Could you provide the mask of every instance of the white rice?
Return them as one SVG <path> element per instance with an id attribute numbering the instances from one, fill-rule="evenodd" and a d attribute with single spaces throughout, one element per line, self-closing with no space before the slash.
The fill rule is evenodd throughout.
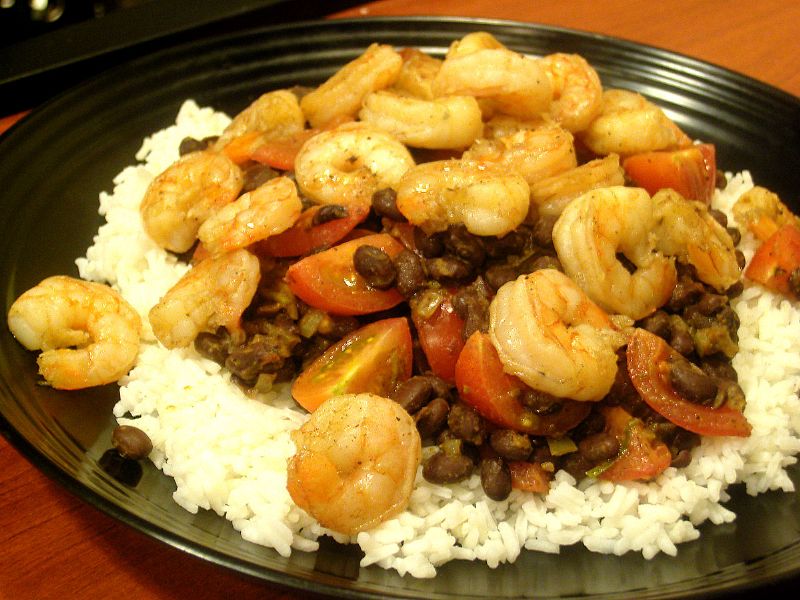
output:
<path id="1" fill-rule="evenodd" d="M 660 553 L 676 556 L 678 544 L 699 538 L 698 525 L 707 521 L 717 524 L 733 521 L 737 516 L 725 507 L 730 484 L 743 483 L 751 496 L 772 490 L 793 491 L 794 486 L 786 470 L 800 451 L 800 362 L 796 360 L 800 326 L 799 307 L 752 284 L 733 304 L 741 320 L 739 352 L 733 361 L 747 399 L 746 416 L 754 428 L 749 438 L 706 438 L 694 452 L 691 464 L 683 469 L 669 468 L 653 482 L 617 484 L 589 479 L 578 483 L 564 471 L 557 473 L 547 494 L 535 495 L 514 490 L 506 500 L 496 502 L 483 495 L 477 474 L 455 486 L 426 483 L 420 472 L 406 512 L 352 539 L 327 531 L 293 503 L 286 489 L 286 460 L 295 450 L 288 434 L 308 417 L 285 392 L 254 398 L 247 397 L 216 364 L 199 356 L 193 349 L 166 351 L 147 330 L 137 365 L 121 383 L 120 398 L 113 411 L 120 423 L 132 423 L 147 432 L 154 442 L 153 463 L 176 482 L 173 499 L 187 511 L 212 510 L 229 520 L 245 539 L 287 556 L 294 550 L 315 551 L 318 537 L 328 534 L 343 542 L 357 543 L 365 554 L 361 565 L 375 565 L 420 578 L 435 576 L 437 567 L 451 560 L 482 560 L 491 568 L 515 560 L 523 549 L 557 554 L 562 546 L 582 543 L 589 551 L 620 555 L 633 550 L 648 559 Z M 115 178 L 113 192 L 100 195 L 100 212 L 106 219 L 85 256 L 76 261 L 82 278 L 109 282 L 123 294 L 143 316 L 188 268 L 149 240 L 139 224 L 138 207 L 148 183 L 178 157 L 178 144 L 186 135 L 199 138 L 220 133 L 229 117 L 188 101 L 181 108 L 175 125 L 146 138 L 135 158 L 141 162 L 124 170 Z M 714 205 L 730 213 L 734 200 L 753 185 L 748 172 L 730 176 L 726 191 L 715 195 Z M 746 235 L 741 248 L 750 259 L 753 240 Z"/>

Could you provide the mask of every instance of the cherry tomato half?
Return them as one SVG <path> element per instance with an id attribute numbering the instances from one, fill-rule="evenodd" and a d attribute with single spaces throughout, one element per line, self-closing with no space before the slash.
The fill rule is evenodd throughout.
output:
<path id="1" fill-rule="evenodd" d="M 784 224 L 773 233 L 759 246 L 745 270 L 745 276 L 750 279 L 759 283 L 772 290 L 785 295 L 794 297 L 796 293 L 791 288 L 789 282 L 791 273 L 800 267 L 800 230 L 792 224 Z"/>
<path id="2" fill-rule="evenodd" d="M 622 164 L 628 176 L 639 186 L 647 190 L 651 195 L 664 188 L 671 188 L 685 198 L 709 203 L 713 195 L 716 177 L 716 160 L 715 147 L 711 144 L 698 144 L 680 150 L 647 152 L 630 156 L 624 159 Z"/>
<path id="3" fill-rule="evenodd" d="M 448 293 L 433 313 L 427 317 L 421 316 L 418 311 L 412 310 L 412 318 L 418 334 L 420 345 L 431 369 L 435 375 L 451 383 L 455 382 L 455 365 L 464 346 L 463 334 L 464 322 L 455 311 Z"/>

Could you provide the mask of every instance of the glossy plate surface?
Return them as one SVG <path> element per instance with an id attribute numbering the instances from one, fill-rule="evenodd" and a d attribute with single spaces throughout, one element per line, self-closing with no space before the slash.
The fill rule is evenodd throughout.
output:
<path id="1" fill-rule="evenodd" d="M 122 66 L 51 100 L 0 138 L 0 279 L 6 311 L 15 297 L 50 274 L 78 274 L 73 261 L 85 251 L 102 219 L 97 213 L 99 192 L 111 189 L 113 176 L 130 163 L 145 136 L 172 123 L 185 97 L 234 114 L 267 89 L 318 83 L 374 41 L 418 48 L 442 56 L 450 42 L 473 30 L 489 30 L 512 49 L 536 55 L 557 51 L 581 53 L 596 67 L 605 85 L 637 90 L 656 101 L 691 135 L 717 144 L 719 165 L 726 171 L 750 169 L 755 179 L 792 201 L 800 190 L 800 99 L 714 66 L 657 49 L 573 31 L 500 21 L 419 18 L 313 22 L 237 33 L 170 50 Z M 36 465 L 92 504 L 152 536 L 222 566 L 292 587 L 348 597 L 448 598 L 630 598 L 699 597 L 758 587 L 800 575 L 800 507 L 795 494 L 773 493 L 751 498 L 737 488 L 729 505 L 739 516 L 733 524 L 703 527 L 700 541 L 680 545 L 677 558 L 660 555 L 649 561 L 634 553 L 619 558 L 594 554 L 580 546 L 565 548 L 559 556 L 525 552 L 515 563 L 492 570 L 482 564 L 451 562 L 432 580 L 416 580 L 377 568 L 359 569 L 357 551 L 326 542 L 317 554 L 295 553 L 287 559 L 270 550 L 244 542 L 227 521 L 212 514 L 190 515 L 172 502 L 173 483 L 148 463 L 135 489 L 117 482 L 99 466 L 114 424 L 111 410 L 119 393 L 114 386 L 74 393 L 57 392 L 36 384 L 34 354 L 25 352 L 4 328 L 0 335 L 0 431 Z M 793 480 L 800 483 L 800 469 L 792 470 Z"/>

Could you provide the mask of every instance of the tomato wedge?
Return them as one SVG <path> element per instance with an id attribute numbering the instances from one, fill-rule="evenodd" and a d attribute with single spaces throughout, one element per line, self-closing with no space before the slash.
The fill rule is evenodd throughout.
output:
<path id="1" fill-rule="evenodd" d="M 311 207 L 302 212 L 297 222 L 287 230 L 257 243 L 256 253 L 262 253 L 275 257 L 295 257 L 309 254 L 321 248 L 333 245 L 342 240 L 360 223 L 364 221 L 369 213 L 369 207 L 356 205 L 347 207 L 347 216 L 316 225 L 313 224 L 314 215 L 323 207 L 321 205 Z"/>
<path id="2" fill-rule="evenodd" d="M 535 493 L 546 493 L 549 488 L 551 474 L 544 469 L 540 464 L 523 461 L 508 461 L 508 466 L 510 471 L 512 488 Z"/>
<path id="3" fill-rule="evenodd" d="M 500 426 L 528 434 L 544 436 L 559 436 L 573 428 L 587 416 L 591 409 L 591 403 L 568 400 L 562 401 L 560 411 L 550 415 L 536 415 L 518 400 L 524 384 L 514 377 L 504 372 L 502 363 L 488 335 L 478 331 L 468 338 L 456 363 L 455 372 L 455 381 L 461 399 L 474 408 L 488 420 Z"/>
<path id="4" fill-rule="evenodd" d="M 596 474 L 602 479 L 616 482 L 652 479 L 669 467 L 672 459 L 668 447 L 656 437 L 654 433 L 646 427 L 640 419 L 633 417 L 620 406 L 608 406 L 601 409 L 606 421 L 606 431 L 616 437 L 620 444 L 618 456 L 609 464 L 590 470 L 589 474 Z"/>
<path id="5" fill-rule="evenodd" d="M 671 188 L 685 198 L 709 203 L 714 193 L 716 178 L 716 153 L 714 144 L 699 144 L 686 148 L 673 151 L 654 151 L 629 156 L 623 160 L 622 165 L 630 179 L 637 185 L 647 190 L 651 195 L 664 188 Z"/>
<path id="6" fill-rule="evenodd" d="M 363 245 L 370 245 L 380 248 L 393 257 L 403 250 L 403 245 L 388 234 L 372 234 L 340 244 L 322 252 L 305 257 L 292 265 L 287 271 L 285 277 L 291 291 L 309 305 L 333 314 L 342 315 L 360 315 L 389 309 L 402 302 L 404 297 L 395 289 L 381 290 L 372 287 L 356 272 L 353 262 L 353 257 L 357 248 Z"/>
<path id="7" fill-rule="evenodd" d="M 312 412 L 323 402 L 333 396 L 368 392 L 387 397 L 398 384 L 412 376 L 412 340 L 408 321 L 402 317 L 373 322 L 353 332 L 329 348 L 300 374 L 291 387 L 292 396 L 305 409 Z"/>
<path id="8" fill-rule="evenodd" d="M 627 360 L 629 374 L 634 386 L 647 404 L 655 411 L 676 425 L 694 433 L 711 436 L 729 436 L 746 437 L 750 435 L 751 427 L 741 411 L 734 408 L 725 406 L 714 408 L 694 403 L 680 396 L 673 388 L 669 381 L 668 373 L 665 367 L 671 354 L 675 352 L 663 339 L 643 329 L 636 329 L 631 337 L 627 349 Z"/>
<path id="9" fill-rule="evenodd" d="M 780 227 L 759 246 L 745 270 L 745 276 L 752 280 L 757 282 L 774 291 L 793 297 L 797 295 L 793 290 L 789 282 L 791 274 L 800 267 L 800 230 L 795 225 L 786 223 Z"/>
<path id="10" fill-rule="evenodd" d="M 418 311 L 412 310 L 412 319 L 417 330 L 420 344 L 430 367 L 434 374 L 451 383 L 455 382 L 455 365 L 464 346 L 463 334 L 464 322 L 455 312 L 450 295 L 447 294 L 431 315 L 427 317 L 421 316 Z"/>

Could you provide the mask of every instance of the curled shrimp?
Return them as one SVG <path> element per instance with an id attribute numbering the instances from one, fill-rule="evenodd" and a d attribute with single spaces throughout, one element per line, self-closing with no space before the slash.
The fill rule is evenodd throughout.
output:
<path id="1" fill-rule="evenodd" d="M 437 73 L 442 64 L 442 60 L 429 55 L 417 49 L 411 48 L 405 48 L 400 53 L 403 59 L 402 67 L 392 87 L 392 91 L 431 101 L 434 97 L 433 88 L 433 82 Z"/>
<path id="2" fill-rule="evenodd" d="M 566 129 L 572 132 L 583 131 L 601 111 L 603 90 L 600 79 L 596 71 L 584 58 L 577 54 L 555 53 L 543 57 L 539 61 L 550 80 L 553 92 L 553 99 L 549 112 L 554 119 Z"/>
<path id="3" fill-rule="evenodd" d="M 379 189 L 395 186 L 405 172 L 415 164 L 409 150 L 393 136 L 372 126 L 359 123 L 348 123 L 331 130 L 321 132 L 304 143 L 295 159 L 295 173 L 298 186 L 304 195 L 322 204 L 369 205 L 373 194 Z"/>
<path id="4" fill-rule="evenodd" d="M 297 96 L 289 90 L 275 90 L 262 95 L 241 112 L 236 115 L 214 144 L 214 150 L 222 150 L 231 140 L 250 132 L 261 132 L 271 139 L 285 138 L 303 130 L 305 125 L 305 117 L 301 109 Z"/>
<path id="5" fill-rule="evenodd" d="M 621 165 L 619 156 L 614 153 L 605 157 L 595 159 L 576 167 L 537 181 L 531 185 L 531 200 L 536 206 L 540 215 L 556 217 L 560 215 L 568 203 L 579 195 L 591 190 L 604 187 L 621 186 L 625 183 L 624 170 Z"/>
<path id="6" fill-rule="evenodd" d="M 549 108 L 552 98 L 552 89 L 550 80 L 537 60 L 515 52 L 503 46 L 489 34 L 478 32 L 453 43 L 434 80 L 433 90 L 437 96 L 468 95 L 487 100 L 500 112 L 525 119 L 535 117 L 543 113 Z"/>
<path id="7" fill-rule="evenodd" d="M 180 253 L 189 250 L 195 242 L 200 225 L 218 208 L 234 200 L 239 194 L 243 185 L 243 175 L 241 169 L 223 154 L 210 151 L 198 151 L 185 155 L 170 166 L 151 182 L 140 205 L 140 213 L 145 231 L 157 244 L 168 250 Z"/>
<path id="8" fill-rule="evenodd" d="M 215 332 L 221 326 L 234 333 L 239 331 L 241 315 L 250 303 L 256 291 L 260 277 L 259 259 L 243 248 L 224 254 L 206 258 L 195 265 L 173 286 L 149 312 L 149 320 L 156 338 L 167 348 L 187 347 L 203 331 Z"/>
<path id="9" fill-rule="evenodd" d="M 375 394 L 363 394 L 335 396 L 325 401 L 311 416 L 310 420 L 291 435 L 298 451 L 288 462 L 287 488 L 295 503 L 328 528 L 350 536 L 374 527 L 405 509 L 409 501 L 421 455 L 421 441 L 413 419 L 398 403 Z"/>
<path id="10" fill-rule="evenodd" d="M 277 177 L 266 182 L 254 190 L 244 194 L 233 202 L 224 206 L 205 221 L 198 230 L 198 237 L 205 248 L 213 255 L 238 249 L 280 233 L 292 226 L 297 220 L 302 210 L 302 205 L 295 183 L 287 177 Z"/>
<path id="11" fill-rule="evenodd" d="M 577 165 L 577 161 L 572 134 L 555 123 L 546 123 L 532 129 L 521 129 L 509 135 L 490 140 L 481 138 L 462 155 L 466 159 L 494 163 L 503 168 L 519 173 L 531 185 L 540 180 L 573 168 Z"/>
<path id="12" fill-rule="evenodd" d="M 617 370 L 617 349 L 624 344 L 624 337 L 614 326 L 609 316 L 588 297 L 569 277 L 554 269 L 541 269 L 500 286 L 489 307 L 489 334 L 506 372 L 515 375 L 532 388 L 560 397 L 583 401 L 598 401 L 606 395 L 614 381 Z"/>
<path id="13" fill-rule="evenodd" d="M 397 187 L 396 205 L 400 212 L 412 223 L 428 233 L 446 230 L 449 225 L 462 224 L 473 234 L 485 236 L 502 236 L 514 230 L 526 218 L 529 207 L 529 187 L 523 177 L 496 165 L 464 160 L 445 160 L 423 163 L 409 170 L 402 178 Z"/>
<path id="14" fill-rule="evenodd" d="M 79 389 L 112 383 L 124 376 L 136 361 L 140 341 L 141 319 L 133 307 L 118 293 L 109 286 L 65 276 L 52 276 L 25 292 L 12 304 L 7 317 L 9 329 L 16 339 L 29 350 L 42 350 L 37 360 L 40 373 L 51 386 L 58 389 Z"/>
<path id="15" fill-rule="evenodd" d="M 386 131 L 403 143 L 413 147 L 432 149 L 461 149 L 470 145 L 481 135 L 483 128 L 482 113 L 477 101 L 471 96 L 450 96 L 427 100 L 403 96 L 387 91 L 378 91 L 367 96 L 359 115 L 361 121 Z"/>
<path id="16" fill-rule="evenodd" d="M 619 89 L 610 89 L 603 92 L 600 112 L 580 135 L 582 142 L 597 155 L 616 153 L 624 156 L 649 151 L 673 149 L 690 145 L 691 141 L 661 109 L 638 93 Z"/>
<path id="17" fill-rule="evenodd" d="M 368 93 L 386 88 L 393 84 L 401 71 L 403 60 L 401 55 L 390 46 L 373 43 L 358 57 L 341 68 L 331 77 L 317 88 L 304 96 L 300 102 L 302 110 L 312 127 L 319 128 L 337 119 L 344 117 L 355 117 L 361 107 L 364 98 Z"/>
<path id="18" fill-rule="evenodd" d="M 657 249 L 666 254 L 675 257 L 681 262 L 690 264 L 695 268 L 698 278 L 722 293 L 740 280 L 741 272 L 734 244 L 727 230 L 712 216 L 704 203 L 685 199 L 672 189 L 662 189 L 653 196 L 654 214 L 656 221 L 655 234 L 657 238 Z"/>
<path id="19" fill-rule="evenodd" d="M 784 224 L 790 223 L 800 227 L 800 221 L 780 199 L 778 195 L 761 186 L 754 186 L 737 199 L 732 209 L 734 219 L 739 225 L 751 231 L 762 241 Z"/>
<path id="20" fill-rule="evenodd" d="M 566 206 L 553 228 L 553 242 L 566 274 L 576 282 L 591 299 L 607 311 L 639 319 L 652 313 L 669 300 L 677 278 L 673 260 L 656 251 L 652 232 L 657 223 L 651 198 L 644 189 L 617 186 L 590 191 L 575 199 Z M 620 260 L 620 254 L 636 267 L 632 274 Z"/>

